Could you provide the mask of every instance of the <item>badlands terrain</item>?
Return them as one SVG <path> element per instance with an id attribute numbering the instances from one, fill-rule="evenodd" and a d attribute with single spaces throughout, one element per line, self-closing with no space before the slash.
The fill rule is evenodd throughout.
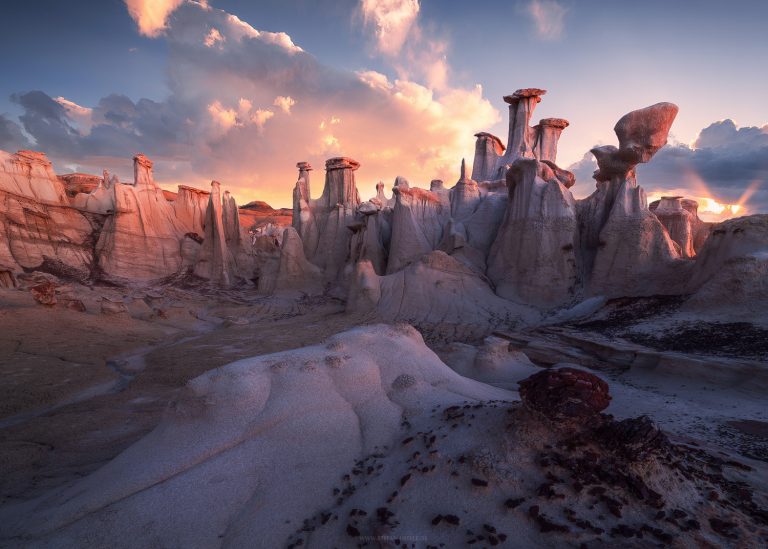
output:
<path id="1" fill-rule="evenodd" d="M 85 174 L 57 175 L 43 152 L 0 153 L 0 547 L 763 547 L 768 537 L 768 215 L 745 216 L 714 224 L 699 220 L 696 202 L 674 195 L 649 204 L 635 170 L 665 145 L 679 107 L 663 102 L 622 115 L 614 127 L 619 144 L 596 147 L 595 191 L 584 200 L 573 197 L 574 175 L 556 164 L 558 139 L 569 123 L 557 117 L 531 122 L 545 90 L 527 87 L 503 98 L 510 108 L 507 141 L 480 131 L 470 173 L 463 160 L 454 185 L 436 179 L 419 187 L 403 177 L 362 190 L 354 180 L 359 161 L 343 156 L 326 161 L 321 195 L 312 198 L 312 165 L 299 161 L 292 210 L 276 210 L 261 201 L 240 206 L 217 180 L 206 190 L 183 186 L 173 193 L 155 183 L 150 158 L 136 154 L 133 181 Z"/>

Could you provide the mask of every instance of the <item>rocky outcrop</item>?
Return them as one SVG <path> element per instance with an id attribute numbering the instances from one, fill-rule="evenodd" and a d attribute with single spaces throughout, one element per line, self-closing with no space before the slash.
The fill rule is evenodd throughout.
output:
<path id="1" fill-rule="evenodd" d="M 334 280 L 340 275 L 349 256 L 351 233 L 347 227 L 355 222 L 355 213 L 361 202 L 355 182 L 354 171 L 358 169 L 360 164 L 351 158 L 337 157 L 326 161 L 326 174 L 325 183 L 321 197 L 315 200 L 310 198 L 309 179 L 309 164 L 302 162 L 296 165 L 300 168 L 299 178 L 294 189 L 294 217 L 293 226 L 301 237 L 307 259 L 319 267 L 327 279 Z"/>
<path id="2" fill-rule="evenodd" d="M 409 263 L 438 248 L 443 235 L 443 228 L 450 215 L 439 196 L 433 192 L 418 188 L 412 188 L 402 183 L 392 188 L 396 201 L 393 211 L 392 224 L 392 232 L 387 269 L 388 275 L 398 271 Z"/>
<path id="3" fill-rule="evenodd" d="M 201 237 L 204 235 L 204 221 L 208 203 L 211 192 L 179 184 L 176 198 L 173 202 L 173 207 L 176 217 L 185 230 L 185 233 L 192 233 Z"/>
<path id="4" fill-rule="evenodd" d="M 512 165 L 506 174 L 509 196 L 505 216 L 490 252 L 488 264 L 488 276 L 496 286 L 496 292 L 503 297 L 544 307 L 549 307 L 566 303 L 574 298 L 579 288 L 578 224 L 575 200 L 561 180 L 548 164 L 533 159 L 519 158 Z"/>
<path id="5" fill-rule="evenodd" d="M 152 161 L 140 154 L 134 157 L 134 184 L 117 184 L 110 187 L 114 197 L 114 213 L 107 218 L 96 245 L 99 268 L 105 277 L 123 282 L 145 282 L 169 277 L 179 272 L 182 265 L 180 249 L 180 240 L 187 231 L 177 219 L 173 205 L 165 199 L 162 189 L 154 182 L 152 174 Z"/>
<path id="6" fill-rule="evenodd" d="M 725 221 L 714 226 L 709 237 L 697 257 L 690 279 L 687 283 L 686 292 L 695 293 L 686 304 L 687 309 L 693 311 L 717 311 L 728 310 L 748 318 L 756 313 L 763 314 L 768 306 L 768 215 L 763 214 L 737 218 Z"/>
<path id="7" fill-rule="evenodd" d="M 205 215 L 203 240 L 194 270 L 194 274 L 215 284 L 227 287 L 233 284 L 235 280 L 236 266 L 232 251 L 228 243 L 228 235 L 231 239 L 234 224 L 231 219 L 225 220 L 225 209 L 228 219 L 232 214 L 232 207 L 227 208 L 223 206 L 219 181 L 212 181 L 207 210 Z M 234 211 L 236 216 L 237 210 L 235 206 Z"/>
<path id="8" fill-rule="evenodd" d="M 261 268 L 258 277 L 258 292 L 269 294 L 279 291 L 294 290 L 312 294 L 321 293 L 324 287 L 322 273 L 319 268 L 308 261 L 304 255 L 302 242 L 294 227 L 288 227 L 283 232 L 279 254 L 275 260 L 267 263 Z"/>
<path id="9" fill-rule="evenodd" d="M 513 94 L 504 96 L 504 101 L 509 104 L 509 126 L 506 152 L 498 161 L 493 179 L 504 179 L 506 172 L 507 166 L 511 165 L 517 158 L 535 158 L 536 132 L 529 124 L 536 105 L 541 101 L 541 96 L 546 95 L 546 90 L 535 88 L 517 89 Z"/>
<path id="10" fill-rule="evenodd" d="M 475 134 L 476 140 L 472 174 L 471 179 L 475 181 L 487 181 L 494 178 L 498 163 L 505 149 L 505 147 L 499 138 L 487 132 L 480 132 Z"/>
<path id="11" fill-rule="evenodd" d="M 494 294 L 484 277 L 454 258 L 441 251 L 433 251 L 415 260 L 402 270 L 385 276 L 378 276 L 368 260 L 357 263 L 355 276 L 349 291 L 347 309 L 351 312 L 369 312 L 386 321 L 408 321 L 438 339 L 463 339 L 487 336 L 495 325 L 506 323 L 514 323 L 524 318 L 528 321 L 537 315 L 530 309 L 504 300 Z"/>
<path id="12" fill-rule="evenodd" d="M 648 208 L 645 192 L 636 182 L 635 168 L 638 163 L 647 162 L 665 144 L 669 130 L 679 108 L 671 103 L 659 103 L 650 107 L 630 112 L 619 120 L 614 129 L 619 139 L 619 148 L 610 145 L 595 147 L 592 151 L 598 163 L 598 169 L 593 176 L 597 182 L 597 191 L 579 203 L 580 239 L 589 293 L 611 297 L 676 293 L 680 291 L 681 278 L 676 261 L 682 255 L 657 217 Z"/>
<path id="13" fill-rule="evenodd" d="M 79 194 L 91 194 L 101 183 L 108 182 L 108 173 L 105 169 L 103 178 L 95 175 L 80 173 L 71 173 L 56 176 L 63 183 L 68 197 L 74 198 Z"/>
<path id="14" fill-rule="evenodd" d="M 63 183 L 56 177 L 51 164 L 43 152 L 20 151 L 14 155 L 0 150 L 0 270 L 15 274 L 24 270 L 43 270 L 85 279 L 89 277 L 94 263 L 92 237 L 100 223 L 99 219 L 89 217 L 70 205 Z"/>
<path id="15" fill-rule="evenodd" d="M 698 217 L 698 205 L 696 201 L 675 196 L 676 197 L 664 197 L 649 204 L 649 208 L 656 216 L 667 230 L 671 239 L 680 246 L 681 257 L 692 258 L 701 249 L 709 234 L 712 224 L 704 222 Z"/>
<path id="16" fill-rule="evenodd" d="M 110 179 L 106 169 L 102 178 L 98 179 L 96 184 L 92 188 L 89 184 L 87 191 L 83 190 L 78 190 L 77 194 L 71 199 L 76 208 L 93 213 L 102 214 L 110 214 L 114 212 L 115 206 L 114 200 L 115 195 L 111 187 L 118 184 L 117 179 Z M 63 179 L 68 176 L 58 176 Z M 78 189 L 83 189 L 83 186 L 78 186 Z M 67 194 L 71 193 L 68 189 Z M 74 174 L 80 176 L 83 174 Z"/>
<path id="17" fill-rule="evenodd" d="M 451 191 L 450 196 L 451 217 L 455 220 L 461 220 L 470 216 L 474 211 L 481 199 L 480 190 L 476 181 L 469 179 L 466 175 L 466 169 L 464 160 L 462 159 L 460 179 Z"/>
<path id="18" fill-rule="evenodd" d="M 556 162 L 557 152 L 557 146 L 561 133 L 569 124 L 567 120 L 560 118 L 548 118 L 540 120 L 539 124 L 533 128 L 536 136 L 534 148 L 534 154 L 537 159 L 544 161 Z"/>
<path id="19" fill-rule="evenodd" d="M 569 367 L 563 367 L 554 369 L 548 369 L 535 374 L 520 382 L 520 395 L 524 405 L 544 415 L 549 419 L 568 422 L 573 421 L 583 421 L 596 415 L 609 406 L 611 399 L 607 383 L 589 372 Z"/>

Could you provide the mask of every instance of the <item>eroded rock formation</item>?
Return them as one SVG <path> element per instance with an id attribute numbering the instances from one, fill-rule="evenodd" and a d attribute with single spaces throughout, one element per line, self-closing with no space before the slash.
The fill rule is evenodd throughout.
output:
<path id="1" fill-rule="evenodd" d="M 102 278 L 117 284 L 171 282 L 192 274 L 214 285 L 255 284 L 263 294 L 284 289 L 350 295 L 350 308 L 379 309 L 396 274 L 411 279 L 414 271 L 434 282 L 444 276 L 436 265 L 461 275 L 462 283 L 481 284 L 502 300 L 546 309 L 572 305 L 589 296 L 617 297 L 698 292 L 729 263 L 705 245 L 712 227 L 698 219 L 696 202 L 669 196 L 650 206 L 636 179 L 636 165 L 650 160 L 665 143 L 678 107 L 663 102 L 625 114 L 614 126 L 619 145 L 594 147 L 596 192 L 581 201 L 572 196 L 575 175 L 557 166 L 557 143 L 568 122 L 561 118 L 546 118 L 531 126 L 533 113 L 546 90 L 525 87 L 503 98 L 510 108 L 507 148 L 497 136 L 478 132 L 471 178 L 463 161 L 457 183 L 449 189 L 436 178 L 425 189 L 398 175 L 388 198 L 380 181 L 371 200 L 361 201 L 354 174 L 361 164 L 347 156 L 327 159 L 324 186 L 319 198 L 311 198 L 311 164 L 299 161 L 292 210 L 278 211 L 256 201 L 241 210 L 231 195 L 214 182 L 211 193 L 181 185 L 176 193 L 161 189 L 152 176 L 152 162 L 143 155 L 135 156 L 133 183 L 123 183 L 105 171 L 102 177 L 79 174 L 56 176 L 44 153 L 25 151 L 0 156 L 0 268 L 5 286 L 13 285 L 16 273 L 38 269 L 84 280 Z M 456 315 L 475 315 L 471 299 L 460 295 L 455 299 Z M 494 307 L 481 307 L 487 320 L 497 313 Z M 292 231 L 283 231 L 291 214 Z M 453 312 L 437 315 L 452 319 Z M 740 251 L 739 241 L 730 246 Z"/>

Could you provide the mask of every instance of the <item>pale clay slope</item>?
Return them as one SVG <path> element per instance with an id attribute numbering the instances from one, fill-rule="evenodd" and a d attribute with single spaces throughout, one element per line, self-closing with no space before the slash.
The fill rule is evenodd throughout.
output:
<path id="1" fill-rule="evenodd" d="M 243 360 L 209 372 L 190 382 L 187 392 L 153 432 L 91 476 L 57 494 L 2 512 L 3 535 L 33 535 L 36 539 L 32 546 L 77 546 L 106 543 L 113 547 L 162 545 L 166 546 L 207 547 L 258 539 L 266 547 L 277 547 L 295 528 L 302 518 L 333 502 L 331 483 L 342 475 L 354 460 L 397 443 L 403 418 L 418 418 L 433 406 L 463 402 L 513 398 L 510 393 L 462 377 L 450 370 L 425 346 L 415 329 L 380 325 L 355 329 L 332 337 L 323 345 Z M 140 534 L 136 524 L 144 525 Z"/>
<path id="2" fill-rule="evenodd" d="M 723 541 L 708 528 L 685 535 L 667 523 L 653 523 L 654 508 L 630 496 L 618 521 L 586 492 L 571 493 L 567 483 L 554 489 L 568 493 L 566 501 L 541 496 L 547 468 L 540 456 L 564 435 L 510 402 L 517 394 L 462 378 L 439 360 L 412 327 L 377 325 L 336 334 L 320 345 L 237 361 L 192 379 L 183 395 L 168 411 L 160 426 L 91 476 L 42 498 L 0 511 L 3 536 L 22 536 L 27 547 L 154 547 L 158 546 L 219 547 L 280 547 L 301 539 L 310 547 L 348 546 L 356 535 L 400 536 L 427 535 L 430 542 L 454 545 L 488 532 L 486 524 L 520 547 L 577 546 L 596 537 L 587 529 L 544 535 L 528 510 L 535 503 L 549 520 L 562 525 L 564 508 L 608 530 L 620 522 L 633 525 L 650 522 L 677 536 L 671 547 L 694 547 Z M 705 524 L 709 516 L 722 516 L 722 508 L 693 509 L 691 503 L 707 485 L 677 477 L 665 462 L 648 461 L 626 465 L 652 489 L 663 494 L 666 509 L 682 508 Z M 498 370 L 509 381 L 523 374 L 524 360 L 488 340 L 467 372 Z M 739 477 L 765 492 L 757 472 Z M 521 497 L 527 502 L 519 508 L 505 508 L 505 499 Z M 460 527 L 434 520 L 438 515 L 458 517 Z M 381 520 L 378 507 L 392 514 L 392 520 Z M 622 388 L 615 398 L 637 395 Z"/>

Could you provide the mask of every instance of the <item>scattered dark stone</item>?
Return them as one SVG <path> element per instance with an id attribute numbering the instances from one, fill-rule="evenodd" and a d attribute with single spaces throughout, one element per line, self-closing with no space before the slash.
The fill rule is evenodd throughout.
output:
<path id="1" fill-rule="evenodd" d="M 736 538 L 739 536 L 733 531 L 737 526 L 737 524 L 733 522 L 714 517 L 709 519 L 709 524 L 712 530 L 716 533 L 722 536 L 729 538 Z"/>
<path id="2" fill-rule="evenodd" d="M 602 446 L 628 460 L 634 461 L 643 459 L 652 453 L 665 449 L 669 449 L 670 445 L 669 439 L 653 421 L 648 416 L 642 416 L 635 418 L 631 418 L 616 422 L 609 422 L 597 431 Z"/>
<path id="3" fill-rule="evenodd" d="M 619 535 L 627 538 L 636 537 L 642 537 L 642 533 L 638 530 L 624 524 L 619 524 L 609 532 L 612 537 L 619 536 Z"/>
<path id="4" fill-rule="evenodd" d="M 402 487 L 410 480 L 411 476 L 411 474 L 409 473 L 405 475 L 400 479 L 400 486 Z"/>
<path id="5" fill-rule="evenodd" d="M 432 519 L 431 524 L 434 525 L 438 525 L 443 519 L 443 515 L 438 514 Z"/>
<path id="6" fill-rule="evenodd" d="M 351 537 L 358 537 L 360 536 L 360 532 L 357 528 L 350 524 L 348 524 L 346 528 L 346 533 Z"/>
<path id="7" fill-rule="evenodd" d="M 455 515 L 449 514 L 450 515 L 445 515 L 443 516 L 443 520 L 449 524 L 454 526 L 458 526 L 460 523 L 460 519 L 459 517 Z"/>
<path id="8" fill-rule="evenodd" d="M 504 503 L 505 507 L 509 509 L 512 509 L 516 508 L 525 501 L 525 498 L 513 498 L 515 499 L 509 498 L 511 499 L 507 499 Z"/>
<path id="9" fill-rule="evenodd" d="M 487 487 L 488 485 L 488 481 L 481 479 L 477 478 L 473 478 L 472 477 L 471 482 L 474 486 L 483 487 Z"/>

